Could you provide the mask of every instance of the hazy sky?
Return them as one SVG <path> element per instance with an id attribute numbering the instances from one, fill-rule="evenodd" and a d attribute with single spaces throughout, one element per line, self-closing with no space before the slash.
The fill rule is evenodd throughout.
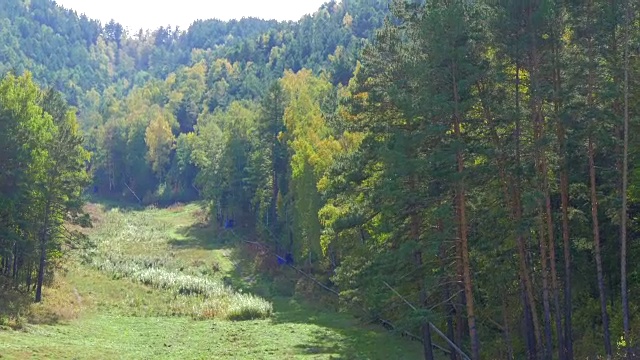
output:
<path id="1" fill-rule="evenodd" d="M 297 20 L 304 15 L 315 12 L 321 4 L 329 0 L 55 0 L 59 5 L 76 10 L 80 14 L 84 13 L 91 18 L 101 20 L 103 24 L 113 19 L 134 31 L 141 28 L 152 29 L 167 25 L 178 26 L 185 31 L 194 20 L 216 18 L 223 20 L 238 19 L 245 17 L 257 17 L 267 19 L 290 20 Z"/>

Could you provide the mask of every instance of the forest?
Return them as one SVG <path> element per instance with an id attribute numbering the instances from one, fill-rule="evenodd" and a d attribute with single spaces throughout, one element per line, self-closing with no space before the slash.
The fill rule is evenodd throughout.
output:
<path id="1" fill-rule="evenodd" d="M 200 201 L 206 204 L 209 221 L 222 231 L 233 226 L 313 276 L 323 286 L 338 294 L 341 310 L 366 309 L 366 320 L 403 330 L 423 343 L 424 359 L 439 359 L 438 348 L 444 347 L 449 359 L 634 359 L 640 356 L 640 243 L 640 137 L 635 135 L 640 125 L 640 3 L 627 0 L 468 0 L 333 0 L 295 23 L 256 19 L 195 21 L 187 30 L 169 27 L 130 32 L 114 20 L 104 25 L 48 0 L 3 0 L 0 11 L 0 200 L 0 286 L 22 288 L 41 302 L 43 282 L 54 274 L 65 252 L 87 239 L 77 230 L 91 225 L 83 206 L 90 199 L 157 207 Z"/>

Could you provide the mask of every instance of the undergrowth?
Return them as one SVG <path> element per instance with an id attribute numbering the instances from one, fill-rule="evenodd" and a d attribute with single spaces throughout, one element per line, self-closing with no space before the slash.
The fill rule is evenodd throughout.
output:
<path id="1" fill-rule="evenodd" d="M 73 287 L 62 279 L 57 279 L 42 289 L 46 301 L 41 303 L 33 303 L 33 291 L 17 290 L 7 284 L 0 283 L 0 330 L 6 329 L 21 330 L 25 329 L 29 324 L 33 325 L 38 324 L 50 324 L 69 321 L 78 318 L 83 307 L 82 300 Z"/>

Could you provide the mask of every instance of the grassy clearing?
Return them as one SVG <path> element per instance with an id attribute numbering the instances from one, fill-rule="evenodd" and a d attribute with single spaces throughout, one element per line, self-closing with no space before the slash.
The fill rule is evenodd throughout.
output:
<path id="1" fill-rule="evenodd" d="M 323 310 L 289 298 L 270 298 L 271 302 L 248 294 L 248 290 L 270 285 L 264 283 L 254 284 L 255 277 L 248 279 L 249 266 L 244 266 L 234 246 L 224 244 L 213 230 L 201 224 L 199 206 L 190 205 L 185 207 L 126 212 L 116 210 L 103 214 L 95 208 L 96 228 L 91 232 L 92 249 L 78 255 L 67 264 L 66 271 L 60 273 L 53 286 L 46 289 L 44 304 L 26 308 L 29 315 L 19 319 L 21 329 L 16 331 L 0 326 L 0 359 L 145 359 L 150 358 L 177 359 L 421 359 L 420 345 L 391 335 L 377 328 L 364 326 L 348 315 Z M 239 285 L 244 291 L 233 291 L 229 284 Z M 267 304 L 268 309 L 261 309 L 255 304 Z M 265 297 L 274 291 L 260 291 Z M 263 320 L 265 311 L 271 315 Z"/>
<path id="2" fill-rule="evenodd" d="M 406 349 L 406 343 L 399 341 L 389 341 L 388 336 L 360 328 L 348 329 L 354 325 L 347 318 L 335 317 L 315 317 L 299 314 L 299 322 L 292 319 L 237 322 L 219 321 L 192 321 L 186 318 L 174 317 L 170 318 L 109 316 L 100 315 L 73 322 L 66 326 L 42 325 L 14 337 L 0 331 L 0 353 L 6 358 L 106 359 L 275 359 L 419 359 L 419 352 L 409 353 Z"/>
<path id="3" fill-rule="evenodd" d="M 177 250 L 176 247 L 189 240 L 186 229 L 197 225 L 192 223 L 199 209 L 193 205 L 186 208 L 164 210 L 152 209 L 146 211 L 124 213 L 116 209 L 108 212 L 104 217 L 100 230 L 94 234 L 94 248 L 84 256 L 92 266 L 116 279 L 126 278 L 151 288 L 173 292 L 175 300 L 172 310 L 175 314 L 191 316 L 198 319 L 217 318 L 224 318 L 232 320 L 249 320 L 266 318 L 270 316 L 273 310 L 271 303 L 254 295 L 237 292 L 207 271 L 221 272 L 223 261 L 218 257 L 207 262 L 205 257 L 195 258 L 194 254 Z"/>
<path id="4" fill-rule="evenodd" d="M 191 315 L 199 319 L 214 318 L 227 318 L 233 320 L 249 320 L 269 317 L 273 310 L 272 306 L 268 301 L 252 295 L 234 291 L 229 287 L 223 285 L 220 281 L 200 276 L 186 275 L 175 271 L 171 271 L 153 266 L 143 267 L 132 261 L 123 260 L 116 262 L 107 259 L 94 263 L 99 270 L 111 275 L 113 279 L 128 278 L 141 284 L 157 289 L 172 291 L 177 296 L 184 300 L 184 297 L 195 298 L 197 303 L 192 309 Z M 189 303 L 189 301 L 183 301 L 183 303 Z"/>

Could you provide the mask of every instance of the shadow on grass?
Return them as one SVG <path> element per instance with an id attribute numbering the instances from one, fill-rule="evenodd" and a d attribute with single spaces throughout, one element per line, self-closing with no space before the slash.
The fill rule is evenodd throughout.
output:
<path id="1" fill-rule="evenodd" d="M 10 286 L 8 282 L 4 279 L 0 279 L 0 330 L 8 328 L 15 330 L 21 330 L 27 323 L 32 324 L 55 325 L 60 324 L 61 318 L 53 312 L 40 310 L 34 311 L 32 307 L 34 305 L 33 300 L 33 293 L 21 291 Z"/>
<path id="2" fill-rule="evenodd" d="M 193 225 L 180 227 L 175 231 L 181 238 L 170 240 L 169 245 L 177 249 L 187 249 L 192 248 L 210 250 L 216 250 L 233 247 L 229 240 L 213 226 L 209 224 L 195 224 Z"/>
<path id="3" fill-rule="evenodd" d="M 213 250 L 228 249 L 235 268 L 225 279 L 230 286 L 245 293 L 250 293 L 267 299 L 273 303 L 274 313 L 271 320 L 273 325 L 296 324 L 315 325 L 311 338 L 307 338 L 304 342 L 294 345 L 294 351 L 302 356 L 324 356 L 334 359 L 414 359 L 422 357 L 420 344 L 390 334 L 380 327 L 364 324 L 351 314 L 338 312 L 322 304 L 287 296 L 281 296 L 278 283 L 289 282 L 285 287 L 293 291 L 296 281 L 296 274 L 290 269 L 277 269 L 281 280 L 275 280 L 264 274 L 256 273 L 255 262 L 244 248 L 244 240 L 252 238 L 251 234 L 243 229 L 226 230 L 217 228 L 213 225 L 200 223 L 178 228 L 175 233 L 180 237 L 170 241 L 170 245 L 177 249 L 198 249 Z"/>
<path id="4" fill-rule="evenodd" d="M 354 313 L 338 311 L 338 307 L 331 295 L 325 296 L 321 293 L 315 293 L 311 299 L 305 297 L 282 295 L 290 290 L 295 293 L 297 274 L 292 270 L 287 268 L 278 270 L 279 276 L 275 278 L 260 274 L 251 274 L 251 260 L 246 258 L 246 252 L 237 249 L 233 255 L 238 264 L 231 284 L 234 288 L 266 298 L 273 303 L 274 313 L 271 319 L 272 325 L 298 324 L 313 325 L 317 327 L 311 338 L 295 346 L 295 351 L 302 356 L 324 356 L 333 359 L 418 359 L 423 357 L 421 344 L 388 332 L 383 327 L 373 324 L 368 324 L 365 320 L 357 318 Z"/>
<path id="5" fill-rule="evenodd" d="M 421 347 L 419 343 L 395 337 L 375 326 L 363 324 L 350 314 L 337 312 L 330 309 L 321 309 L 318 305 L 296 300 L 292 298 L 273 298 L 274 314 L 272 320 L 273 324 L 312 324 L 318 326 L 318 330 L 314 333 L 312 339 L 303 344 L 296 345 L 296 349 L 302 354 L 329 354 L 335 359 L 412 359 L 421 358 Z"/>
<path id="6" fill-rule="evenodd" d="M 132 201 L 116 200 L 105 197 L 95 195 L 87 196 L 87 203 L 92 203 L 100 205 L 104 207 L 105 211 L 109 211 L 114 209 L 118 209 L 124 212 L 137 211 L 143 210 L 145 207 L 138 203 L 139 202 Z"/>
<path id="7" fill-rule="evenodd" d="M 226 249 L 235 250 L 243 243 L 243 239 L 252 238 L 247 229 L 243 228 L 239 228 L 231 230 L 220 228 L 214 223 L 207 223 L 198 222 L 185 226 L 178 227 L 175 232 L 180 237 L 169 241 L 169 245 L 178 249 L 186 249 L 193 248 L 197 249 L 214 250 Z"/>
<path id="8" fill-rule="evenodd" d="M 12 288 L 8 282 L 1 278 L 0 279 L 0 329 L 3 327 L 8 327 L 16 329 L 21 327 L 21 322 L 24 316 L 28 315 L 33 299 L 31 293 L 23 293 Z"/>
<path id="9" fill-rule="evenodd" d="M 123 198 L 105 196 L 98 194 L 89 194 L 85 196 L 86 203 L 93 203 L 101 205 L 108 211 L 114 209 L 118 209 L 124 212 L 137 211 L 141 211 L 147 208 L 152 207 L 159 209 L 168 209 L 184 207 L 186 204 L 201 203 L 203 202 L 197 200 L 179 201 L 154 202 L 150 203 L 146 202 L 141 202 L 132 196 L 122 197 Z"/>

